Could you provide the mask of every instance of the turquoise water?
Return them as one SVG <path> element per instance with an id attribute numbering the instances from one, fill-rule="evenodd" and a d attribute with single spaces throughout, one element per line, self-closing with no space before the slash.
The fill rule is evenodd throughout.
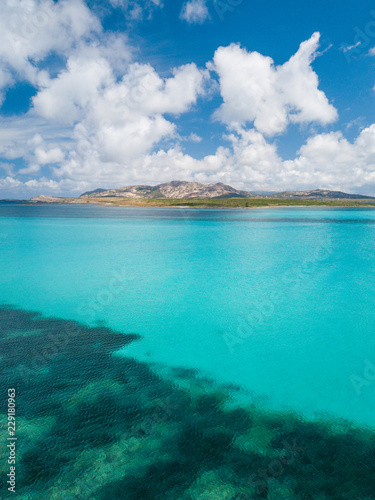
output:
<path id="1" fill-rule="evenodd" d="M 313 422 L 293 412 L 265 411 L 261 404 L 233 406 L 234 388 L 218 384 L 190 370 L 173 369 L 173 381 L 155 373 L 149 365 L 124 356 L 114 356 L 113 352 L 137 341 L 136 337 L 101 327 L 91 328 L 68 320 L 43 318 L 34 313 L 0 307 L 0 388 L 11 388 L 16 410 L 15 475 L 15 492 L 7 492 L 8 448 L 0 447 L 0 475 L 4 478 L 0 488 L 0 498 L 14 498 L 25 500 L 258 500 L 373 500 L 375 487 L 375 433 L 367 428 L 340 420 L 323 418 Z M 6 422 L 7 414 L 0 413 L 0 422 Z M 5 445 L 6 426 L 2 424 Z"/>
<path id="2" fill-rule="evenodd" d="M 237 210 L 209 210 L 126 208 L 74 206 L 25 206 L 0 204 L 0 303 L 39 312 L 46 316 L 78 321 L 89 326 L 105 326 L 122 332 L 139 334 L 140 339 L 118 350 L 116 354 L 155 364 L 155 370 L 171 367 L 193 368 L 216 381 L 240 385 L 244 389 L 242 397 L 256 398 L 270 408 L 295 410 L 307 416 L 318 416 L 324 413 L 372 425 L 375 408 L 375 374 L 371 369 L 375 362 L 375 273 L 375 210 L 368 208 L 343 209 L 305 208 Z"/>

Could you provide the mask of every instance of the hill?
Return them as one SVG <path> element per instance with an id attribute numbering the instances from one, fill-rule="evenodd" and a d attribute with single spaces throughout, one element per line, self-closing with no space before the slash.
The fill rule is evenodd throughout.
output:
<path id="1" fill-rule="evenodd" d="M 154 186 L 146 185 L 132 185 L 117 189 L 103 190 L 105 189 L 98 189 L 94 191 L 83 193 L 79 198 L 122 198 L 145 199 L 176 199 L 213 198 L 248 198 L 299 199 L 313 200 L 332 199 L 356 200 L 369 199 L 373 197 L 356 194 L 352 194 L 324 189 L 318 189 L 302 191 L 288 191 L 268 193 L 254 193 L 247 191 L 238 190 L 228 185 L 222 183 L 210 184 L 204 184 L 196 182 L 176 181 L 172 181 Z"/>
<path id="2" fill-rule="evenodd" d="M 161 199 L 165 198 L 170 199 L 210 198 L 233 198 L 237 197 L 244 198 L 259 197 L 247 191 L 241 191 L 222 183 L 210 184 L 204 184 L 196 182 L 176 181 L 171 182 L 160 184 L 155 186 L 143 185 L 139 185 L 127 186 L 119 189 L 103 190 L 99 189 L 95 191 L 82 194 L 79 198 L 104 198 L 108 197 L 113 198 L 131 198 L 154 199 Z"/>
<path id="3" fill-rule="evenodd" d="M 349 194 L 344 192 L 338 191 L 333 191 L 322 189 L 314 189 L 316 190 L 304 191 L 288 191 L 271 194 L 270 197 L 275 198 L 284 199 L 282 198 L 299 199 L 313 199 L 317 200 L 322 199 L 372 199 L 374 197 L 355 194 Z"/>

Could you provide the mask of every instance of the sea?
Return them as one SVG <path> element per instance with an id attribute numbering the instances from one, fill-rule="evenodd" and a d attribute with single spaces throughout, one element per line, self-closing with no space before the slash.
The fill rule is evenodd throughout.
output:
<path id="1" fill-rule="evenodd" d="M 145 208 L 0 202 L 0 357 L 3 400 L 1 414 L 5 435 L 7 390 L 14 387 L 18 422 L 16 496 L 26 499 L 195 499 L 327 499 L 369 500 L 375 498 L 375 209 L 368 207 L 342 208 L 313 207 L 229 209 Z M 4 438 L 0 468 L 4 486 L 9 467 Z"/>

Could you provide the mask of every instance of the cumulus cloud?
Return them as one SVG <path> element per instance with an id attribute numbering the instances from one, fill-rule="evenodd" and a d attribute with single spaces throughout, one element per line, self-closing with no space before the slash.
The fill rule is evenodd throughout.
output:
<path id="1" fill-rule="evenodd" d="M 184 4 L 181 11 L 180 15 L 180 19 L 185 21 L 190 24 L 202 24 L 209 19 L 209 12 L 205 0 L 191 0 Z"/>
<path id="2" fill-rule="evenodd" d="M 293 161 L 284 162 L 286 180 L 299 177 L 301 185 L 318 185 L 322 187 L 328 186 L 350 190 L 367 187 L 375 195 L 375 123 L 369 127 L 363 129 L 353 143 L 348 141 L 341 132 L 332 132 L 311 137 L 299 152 L 299 156 Z"/>
<path id="3" fill-rule="evenodd" d="M 14 178 L 10 176 L 8 176 L 4 178 L 0 178 L 0 189 L 7 190 L 14 190 L 17 192 L 19 188 L 24 187 L 23 183 L 17 179 Z"/>
<path id="4" fill-rule="evenodd" d="M 40 72 L 37 67 L 37 63 L 41 61 L 52 52 L 65 55 L 79 42 L 93 34 L 101 32 L 101 26 L 98 20 L 90 11 L 82 0 L 68 0 L 56 2 L 52 0 L 7 0 L 0 3 L 0 30 L 1 34 L 0 55 L 0 66 L 3 71 L 11 71 L 16 74 L 17 78 L 27 80 L 34 84 L 38 83 Z"/>
<path id="5" fill-rule="evenodd" d="M 57 78 L 50 79 L 46 79 L 37 95 L 33 99 L 34 110 L 37 114 L 48 120 L 72 124 L 82 116 L 82 111 L 98 96 L 100 88 L 109 85 L 113 82 L 113 78 L 112 71 L 108 62 L 103 58 L 88 58 L 80 56 L 72 56 L 67 63 L 67 68 L 58 75 Z"/>
<path id="6" fill-rule="evenodd" d="M 253 123 L 257 130 L 269 136 L 281 133 L 286 130 L 288 123 L 306 123 L 317 122 L 323 124 L 331 123 L 337 119 L 337 111 L 329 102 L 324 93 L 318 89 L 319 79 L 310 65 L 316 56 L 319 43 L 319 33 L 314 33 L 312 37 L 301 44 L 297 53 L 281 66 L 275 66 L 273 60 L 256 52 L 250 52 L 235 44 L 217 49 L 211 68 L 218 73 L 220 85 L 220 91 L 224 102 L 216 114 L 216 118 L 228 125 L 235 126 Z"/>
<path id="7" fill-rule="evenodd" d="M 64 142 L 60 148 L 54 147 L 42 154 L 39 144 L 30 143 L 35 150 L 32 159 L 42 164 L 57 162 L 61 163 L 53 169 L 55 176 L 61 179 L 69 178 L 79 180 L 83 180 L 88 177 L 104 183 L 106 176 L 123 178 L 125 168 L 129 168 L 129 162 L 148 153 L 163 139 L 176 136 L 176 127 L 174 123 L 163 116 L 167 113 L 176 116 L 189 110 L 197 101 L 198 97 L 204 93 L 208 72 L 197 68 L 194 63 L 175 68 L 169 78 L 161 78 L 150 64 L 131 63 L 126 72 L 120 80 L 116 79 L 107 60 L 86 52 L 79 57 L 75 56 L 69 59 L 66 68 L 55 78 L 49 79 L 33 99 L 34 108 L 32 112 L 52 123 L 59 123 L 64 126 L 71 126 L 68 144 L 63 155 Z"/>
<path id="8" fill-rule="evenodd" d="M 64 154 L 61 149 L 57 147 L 47 149 L 41 148 L 43 147 L 39 147 L 35 149 L 35 156 L 38 164 L 41 165 L 60 163 L 64 160 Z"/>

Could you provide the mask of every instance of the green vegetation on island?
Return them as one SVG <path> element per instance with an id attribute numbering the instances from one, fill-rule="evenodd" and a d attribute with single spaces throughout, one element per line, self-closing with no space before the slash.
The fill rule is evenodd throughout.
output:
<path id="1" fill-rule="evenodd" d="M 203 208 L 246 208 L 275 207 L 318 206 L 339 207 L 370 207 L 375 206 L 375 200 L 371 199 L 358 201 L 334 199 L 313 200 L 276 198 L 199 198 L 175 199 L 143 199 L 121 198 L 96 198 L 94 199 L 87 199 L 85 203 L 95 203 L 118 206 L 174 207 Z"/>

